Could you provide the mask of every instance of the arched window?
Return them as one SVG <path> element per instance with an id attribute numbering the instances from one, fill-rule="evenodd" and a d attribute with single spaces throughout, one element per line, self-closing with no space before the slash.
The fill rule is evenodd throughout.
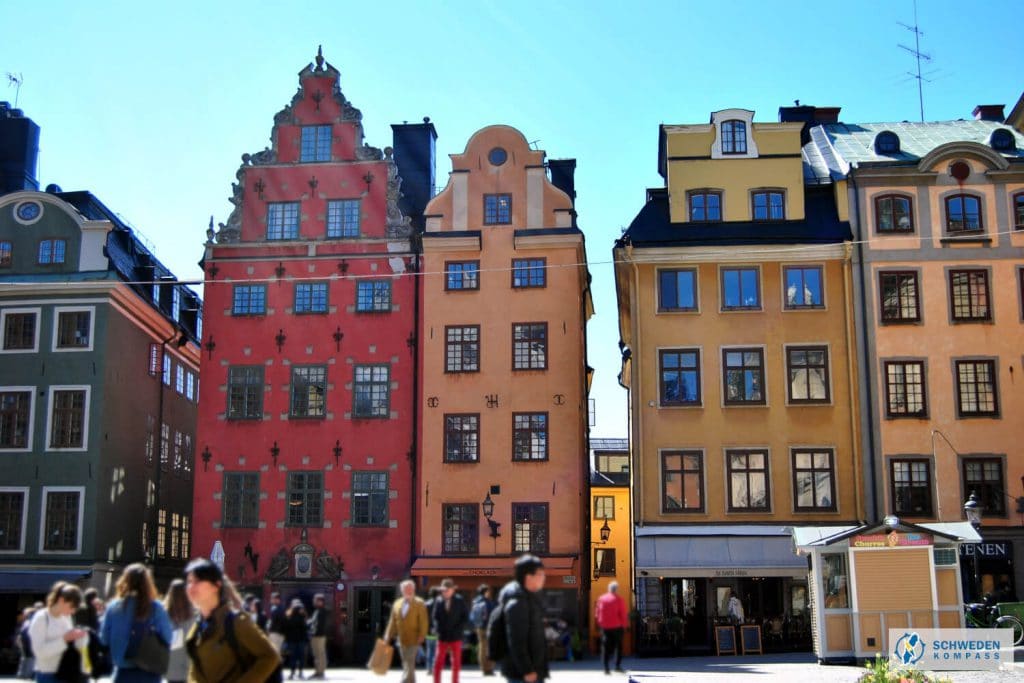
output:
<path id="1" fill-rule="evenodd" d="M 1014 229 L 1017 230 L 1024 230 L 1024 192 L 1020 192 L 1013 196 L 1013 207 Z"/>
<path id="2" fill-rule="evenodd" d="M 991 147 L 995 150 L 1003 152 L 1010 152 L 1016 150 L 1016 140 L 1012 132 L 1006 129 L 1001 128 L 995 130 L 991 133 L 989 141 Z"/>
<path id="3" fill-rule="evenodd" d="M 722 154 L 747 154 L 747 139 L 746 122 L 734 119 L 725 121 L 721 124 L 722 140 Z"/>
<path id="4" fill-rule="evenodd" d="M 880 233 L 905 232 L 913 232 L 913 226 L 912 203 L 910 198 L 905 196 L 889 194 L 877 196 L 874 201 L 876 231 Z"/>
<path id="5" fill-rule="evenodd" d="M 882 131 L 876 135 L 874 145 L 876 153 L 882 155 L 890 155 L 900 153 L 900 141 L 898 136 L 891 131 Z"/>
<path id="6" fill-rule="evenodd" d="M 979 232 L 983 231 L 983 225 L 980 199 L 975 196 L 963 194 L 951 195 L 945 199 L 947 231 L 951 233 Z"/>

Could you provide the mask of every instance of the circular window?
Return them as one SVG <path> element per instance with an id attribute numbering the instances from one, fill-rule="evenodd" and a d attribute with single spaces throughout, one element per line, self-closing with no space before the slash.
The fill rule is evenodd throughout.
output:
<path id="1" fill-rule="evenodd" d="M 961 182 L 965 181 L 969 177 L 971 170 L 969 165 L 965 162 L 961 161 L 956 161 L 950 167 L 950 175 L 955 179 Z"/>
<path id="2" fill-rule="evenodd" d="M 508 155 L 505 149 L 500 147 L 495 147 L 489 152 L 488 157 L 489 161 L 492 165 L 499 166 L 505 163 Z"/>
<path id="3" fill-rule="evenodd" d="M 42 211 L 42 207 L 38 202 L 32 201 L 25 201 L 16 205 L 15 210 L 15 215 L 18 221 L 25 224 L 35 222 L 41 215 Z"/>

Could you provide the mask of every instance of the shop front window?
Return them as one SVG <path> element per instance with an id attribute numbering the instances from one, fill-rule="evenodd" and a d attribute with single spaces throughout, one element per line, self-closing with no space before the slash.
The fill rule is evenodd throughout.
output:
<path id="1" fill-rule="evenodd" d="M 825 597 L 824 604 L 826 609 L 849 609 L 847 558 L 845 554 L 827 554 L 822 556 L 822 589 Z"/>

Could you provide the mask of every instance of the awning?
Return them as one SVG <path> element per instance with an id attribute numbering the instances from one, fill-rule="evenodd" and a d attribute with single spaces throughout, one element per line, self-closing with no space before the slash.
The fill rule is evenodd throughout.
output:
<path id="1" fill-rule="evenodd" d="M 713 536 L 659 535 L 637 536 L 637 571 L 662 577 L 807 577 L 807 559 L 795 554 L 791 537 L 787 536 L 757 534 L 752 536 Z"/>
<path id="2" fill-rule="evenodd" d="M 415 576 L 438 576 L 443 577 L 474 576 L 489 576 L 511 578 L 513 574 L 513 565 L 516 558 L 504 557 L 422 557 L 415 560 L 410 573 Z M 546 556 L 541 558 L 547 575 L 558 576 L 565 576 L 574 574 L 576 558 L 572 556 Z"/>
<path id="3" fill-rule="evenodd" d="M 34 593 L 47 593 L 57 581 L 65 581 L 76 582 L 88 576 L 90 572 L 85 570 L 76 569 L 65 571 L 35 570 L 11 571 L 0 571 L 0 593 L 15 593 L 19 592 Z"/>

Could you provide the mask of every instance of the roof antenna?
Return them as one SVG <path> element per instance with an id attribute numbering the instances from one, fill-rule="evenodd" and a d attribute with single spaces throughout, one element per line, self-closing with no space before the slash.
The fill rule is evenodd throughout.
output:
<path id="1" fill-rule="evenodd" d="M 923 96 L 923 81 L 931 82 L 930 79 L 923 77 L 921 68 L 922 60 L 930 62 L 932 59 L 931 55 L 921 52 L 920 47 L 920 37 L 924 35 L 919 29 L 917 14 L 917 1 L 913 0 L 914 14 L 914 23 L 912 26 L 901 22 L 897 22 L 906 29 L 914 34 L 915 38 L 914 48 L 901 44 L 897 46 L 908 52 L 916 58 L 916 73 L 912 72 L 906 72 L 910 77 L 917 80 L 918 85 L 920 116 L 922 123 L 925 119 L 924 115 Z"/>
<path id="2" fill-rule="evenodd" d="M 14 108 L 18 108 L 18 100 L 20 93 L 20 89 L 24 80 L 23 74 L 19 73 L 7 72 L 6 75 L 9 82 L 9 86 L 14 86 L 16 89 Z"/>

